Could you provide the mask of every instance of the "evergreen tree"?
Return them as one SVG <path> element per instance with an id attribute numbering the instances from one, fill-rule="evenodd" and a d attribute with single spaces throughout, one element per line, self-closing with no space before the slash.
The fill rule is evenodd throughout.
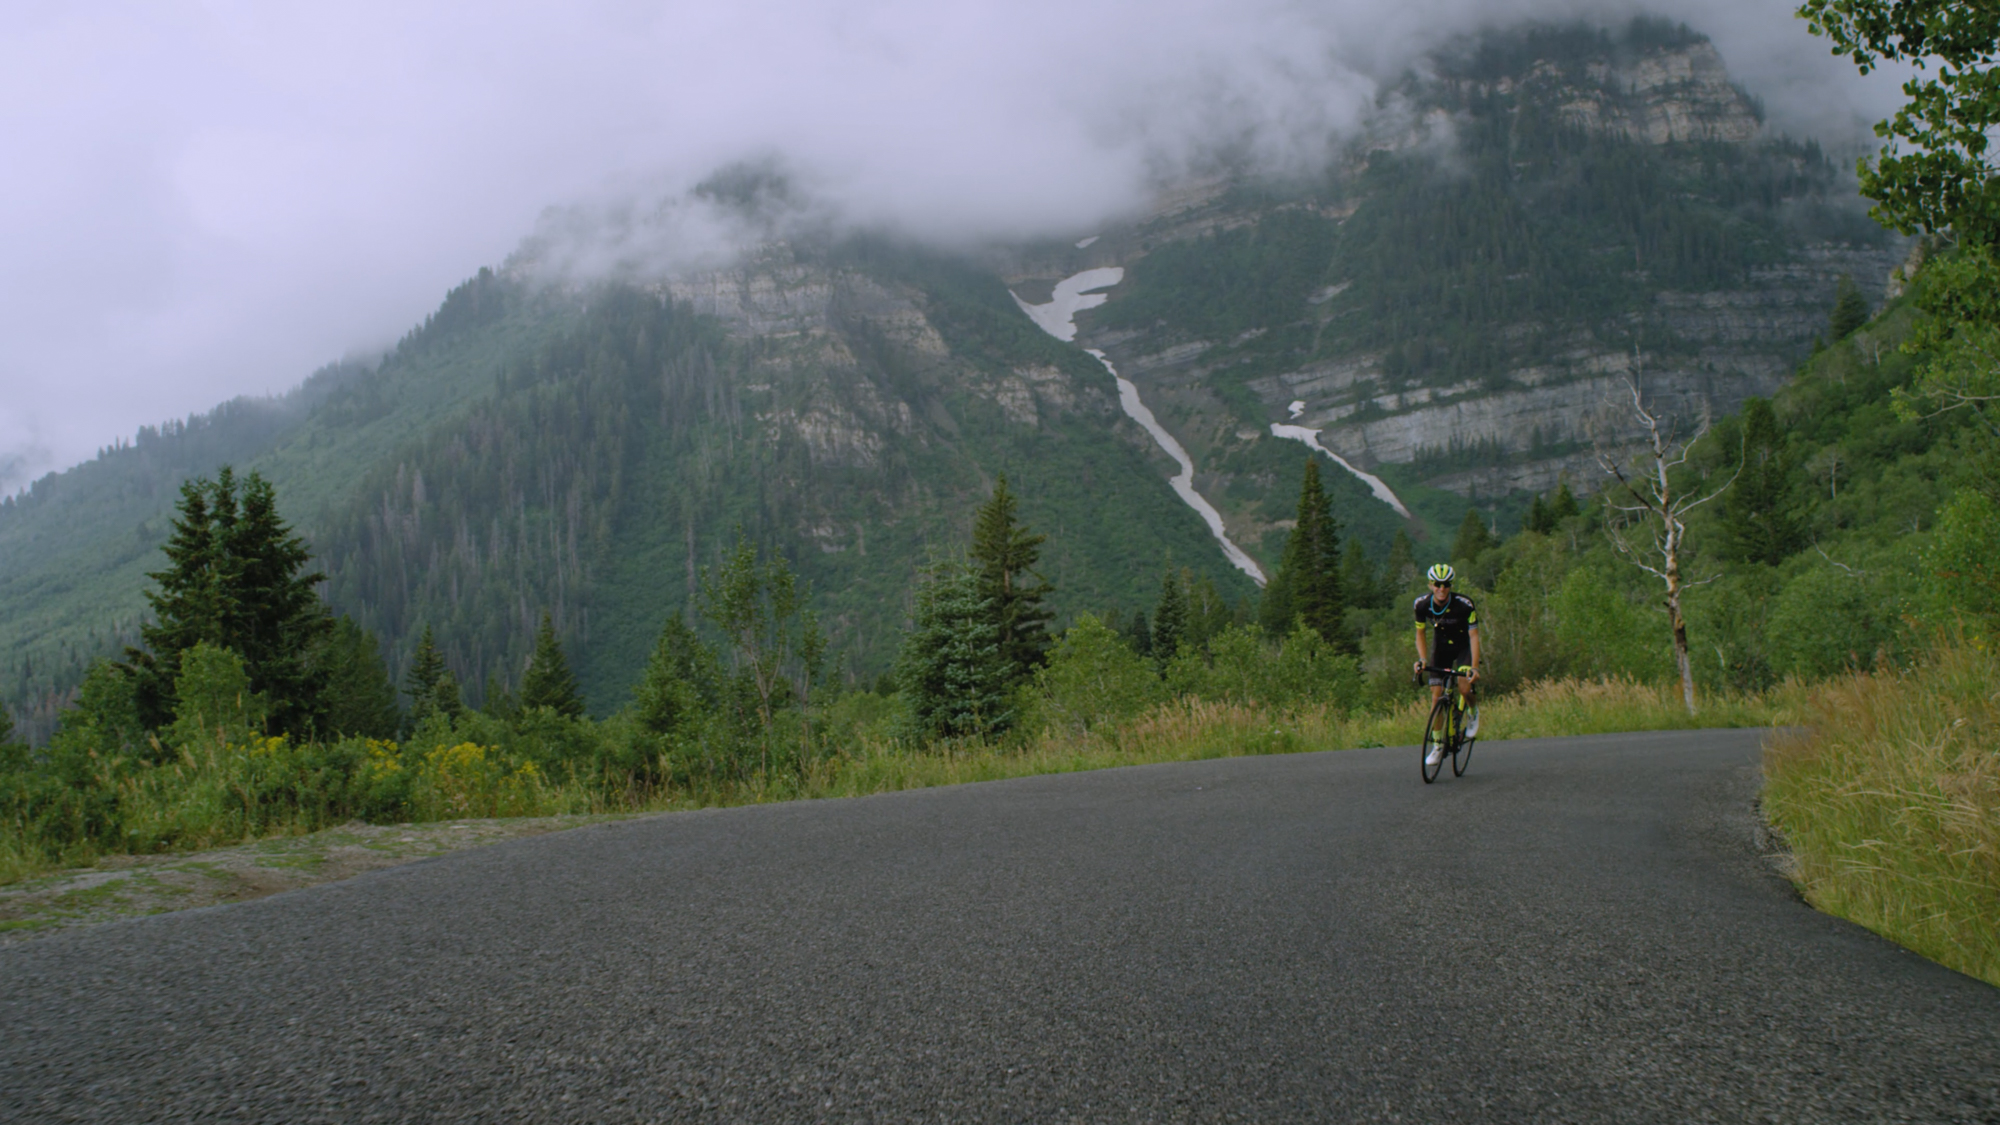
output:
<path id="1" fill-rule="evenodd" d="M 581 718 L 584 712 L 584 704 L 577 681 L 570 671 L 552 623 L 551 613 L 545 611 L 536 635 L 534 653 L 521 682 L 520 701 L 523 708 L 549 707 L 567 718 Z"/>
<path id="2" fill-rule="evenodd" d="M 1034 571 L 1046 535 L 1034 534 L 1017 522 L 1017 498 L 1009 491 L 1004 473 L 998 477 L 993 494 L 976 514 L 970 555 L 978 578 L 980 596 L 990 604 L 1003 661 L 1008 665 L 1010 680 L 1025 677 L 1044 662 L 1050 642 L 1046 630 L 1053 613 L 1043 604 L 1054 588 Z"/>
<path id="3" fill-rule="evenodd" d="M 1524 514 L 1522 527 L 1524 531 L 1545 535 L 1552 533 L 1556 526 L 1556 520 L 1550 508 L 1538 493 L 1532 500 L 1528 511 Z"/>
<path id="4" fill-rule="evenodd" d="M 1482 554 L 1497 543 L 1476 507 L 1468 510 L 1456 535 L 1452 552 L 1453 559 L 1468 564 L 1475 563 Z"/>
<path id="5" fill-rule="evenodd" d="M 1562 521 L 1578 516 L 1582 509 L 1566 481 L 1562 481 L 1548 507 L 1550 518 L 1555 525 L 1560 526 Z"/>
<path id="6" fill-rule="evenodd" d="M 981 593 L 983 576 L 960 564 L 948 563 L 933 569 L 917 588 L 914 622 L 905 636 L 896 661 L 895 676 L 902 695 L 904 734 L 918 741 L 982 737 L 1005 729 L 1012 721 L 1005 694 L 1011 670 L 1002 656 L 992 605 Z"/>
<path id="7" fill-rule="evenodd" d="M 1774 566 L 1803 546 L 1804 530 L 1793 508 L 1793 463 L 1770 401 L 1759 398 L 1746 399 L 1742 412 L 1743 438 L 1741 469 L 1723 500 L 1721 517 L 1723 546 L 1729 557 Z"/>
<path id="8" fill-rule="evenodd" d="M 1129 648 L 1136 654 L 1142 656 L 1151 656 L 1154 648 L 1150 623 L 1146 611 L 1140 609 L 1133 612 L 1129 628 L 1126 632 L 1124 638 Z"/>
<path id="9" fill-rule="evenodd" d="M 482 694 L 480 712 L 490 717 L 511 723 L 520 717 L 520 701 L 497 673 L 489 673 Z"/>
<path id="10" fill-rule="evenodd" d="M 1238 610 L 1221 596 L 1212 576 L 1204 574 L 1189 585 L 1188 630 L 1183 642 L 1205 649 L 1211 639 L 1237 623 Z"/>
<path id="11" fill-rule="evenodd" d="M 1399 527 L 1395 533 L 1384 569 L 1384 583 L 1392 600 L 1415 585 L 1420 574 L 1415 558 L 1414 545 L 1404 528 Z"/>
<path id="12" fill-rule="evenodd" d="M 1266 588 L 1261 622 L 1268 633 L 1278 638 L 1290 634 L 1294 619 L 1301 620 L 1326 642 L 1337 647 L 1347 647 L 1342 622 L 1345 606 L 1342 588 L 1339 528 L 1322 485 L 1316 459 L 1306 458 L 1296 524 L 1286 542 L 1278 573 Z"/>
<path id="13" fill-rule="evenodd" d="M 432 628 L 427 624 L 421 635 L 409 669 L 406 674 L 403 691 L 411 698 L 410 724 L 414 726 L 436 708 L 437 686 L 447 673 L 441 652 L 435 643 Z"/>
<path id="14" fill-rule="evenodd" d="M 1830 334 L 1832 342 L 1839 342 L 1867 322 L 1869 315 L 1867 302 L 1850 276 L 1843 275 L 1838 284 L 1835 303 L 1829 318 Z"/>
<path id="15" fill-rule="evenodd" d="M 308 732 L 321 709 L 323 683 L 309 659 L 332 623 L 314 589 L 325 575 L 303 572 L 312 554 L 278 515 L 273 488 L 253 471 L 239 487 L 232 468 L 224 465 L 213 482 L 202 478 L 185 483 L 166 551 L 169 568 L 148 574 L 158 588 L 145 593 L 155 619 L 140 628 L 144 649 L 128 649 L 127 671 L 135 677 L 135 696 L 142 722 L 154 730 L 173 720 L 173 686 L 181 654 L 199 642 L 230 649 L 243 659 L 252 689 L 270 700 L 270 725 L 298 735 Z"/>
<path id="16" fill-rule="evenodd" d="M 396 687 L 388 675 L 376 637 L 344 615 L 336 619 L 314 659 L 324 684 L 320 729 L 328 734 L 387 739 L 394 737 L 401 723 Z"/>
<path id="17" fill-rule="evenodd" d="M 465 711 L 459 684 L 454 674 L 446 669 L 432 687 L 423 714 L 441 714 L 455 723 L 462 717 Z"/>
<path id="18" fill-rule="evenodd" d="M 1172 660 L 1182 648 L 1188 629 L 1188 601 L 1183 574 L 1170 565 L 1163 576 L 1161 590 L 1152 618 L 1151 639 L 1152 656 L 1162 665 Z"/>
<path id="19" fill-rule="evenodd" d="M 634 689 L 637 718 L 642 726 L 658 735 L 670 735 L 687 728 L 704 708 L 715 706 L 720 664 L 714 652 L 696 636 L 678 610 L 665 624 L 638 685 Z"/>
<path id="20" fill-rule="evenodd" d="M 1379 608 L 1389 603 L 1382 579 L 1359 538 L 1351 538 L 1348 542 L 1343 568 L 1342 583 L 1350 606 L 1358 608 Z"/>
<path id="21" fill-rule="evenodd" d="M 25 770 L 30 765 L 30 749 L 25 741 L 17 738 L 11 715 L 4 704 L 0 704 L 0 776 Z"/>

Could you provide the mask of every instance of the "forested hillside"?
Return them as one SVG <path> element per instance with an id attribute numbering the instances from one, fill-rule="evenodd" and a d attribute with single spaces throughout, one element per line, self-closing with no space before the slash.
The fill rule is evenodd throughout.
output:
<path id="1" fill-rule="evenodd" d="M 1155 215 L 1083 247 L 1061 242 L 946 255 L 879 236 L 797 237 L 757 248 L 724 269 L 618 283 L 548 284 L 529 247 L 497 271 L 482 271 L 386 357 L 331 366 L 280 400 L 239 402 L 124 443 L 0 506 L 0 696 L 36 742 L 46 738 L 89 661 L 133 641 L 178 485 L 227 463 L 267 478 L 329 575 L 325 597 L 377 637 L 401 677 L 427 627 L 471 702 L 519 683 L 542 614 L 550 615 L 593 710 L 618 707 L 665 619 L 692 606 L 702 568 L 720 565 L 741 527 L 753 543 L 791 559 L 850 674 L 865 681 L 890 667 L 919 567 L 962 543 L 973 511 L 1004 472 L 1028 525 L 1050 536 L 1040 562 L 1060 621 L 1087 610 L 1121 621 L 1152 605 L 1169 558 L 1236 604 L 1256 594 L 1166 482 L 1174 467 L 1120 407 L 1101 366 L 1035 328 L 1014 302 L 1072 272 L 1116 261 L 1129 269 L 1107 305 L 1082 315 L 1083 342 L 1107 349 L 1197 461 L 1196 485 L 1268 571 L 1284 556 L 1307 447 L 1267 432 L 1296 399 L 1326 445 L 1383 474 L 1416 512 L 1407 522 L 1330 462 L 1324 484 L 1344 537 L 1378 565 L 1400 531 L 1433 554 L 1451 540 L 1469 506 L 1503 529 L 1565 472 L 1580 493 L 1593 490 L 1585 425 L 1637 346 L 1666 396 L 1727 411 L 1747 395 L 1775 391 L 1822 331 L 1842 273 L 1872 292 L 1900 250 L 1844 203 L 1852 190 L 1810 143 L 1766 135 L 1699 35 L 1643 21 L 1615 32 L 1539 29 L 1476 41 L 1390 92 L 1380 127 L 1313 183 L 1237 179 L 1173 194 Z"/>

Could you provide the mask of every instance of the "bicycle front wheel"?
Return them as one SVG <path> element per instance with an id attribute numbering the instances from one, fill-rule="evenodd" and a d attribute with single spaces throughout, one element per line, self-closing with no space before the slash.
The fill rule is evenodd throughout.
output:
<path id="1" fill-rule="evenodd" d="M 1453 744 L 1451 759 L 1454 777 L 1461 777 L 1468 766 L 1475 738 L 1463 732 L 1463 717 L 1459 721 L 1459 729 Z"/>
<path id="2" fill-rule="evenodd" d="M 1430 711 L 1421 748 L 1420 766 L 1423 779 L 1426 784 L 1433 783 L 1441 771 L 1450 742 L 1450 724 L 1452 717 L 1452 698 L 1448 694 L 1441 696 Z"/>

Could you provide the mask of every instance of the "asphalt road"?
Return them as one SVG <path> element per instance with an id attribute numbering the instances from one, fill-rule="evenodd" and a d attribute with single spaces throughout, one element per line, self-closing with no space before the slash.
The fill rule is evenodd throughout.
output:
<path id="1" fill-rule="evenodd" d="M 1411 748 L 1156 766 L 847 800 L 672 815 L 503 844 L 248 903 L 104 925 L 0 950 L 0 1120 L 871 1120 L 2000 1121 L 2000 992 L 1803 906 L 1755 844 L 1755 732 L 1694 732 L 1484 744 L 1465 778 L 1422 786 Z"/>

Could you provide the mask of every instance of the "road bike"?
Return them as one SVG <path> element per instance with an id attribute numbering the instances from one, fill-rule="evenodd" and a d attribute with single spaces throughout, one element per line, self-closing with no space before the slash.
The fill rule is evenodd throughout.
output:
<path id="1" fill-rule="evenodd" d="M 1465 699 L 1457 690 L 1456 683 L 1463 673 L 1458 669 L 1426 665 L 1424 671 L 1444 677 L 1443 691 L 1430 712 L 1420 750 L 1420 767 L 1424 783 L 1433 783 L 1439 775 L 1446 757 L 1450 759 L 1454 778 L 1462 776 L 1469 763 L 1475 737 L 1465 733 L 1466 712 Z M 1432 750 L 1443 747 L 1444 753 L 1433 763 Z"/>

